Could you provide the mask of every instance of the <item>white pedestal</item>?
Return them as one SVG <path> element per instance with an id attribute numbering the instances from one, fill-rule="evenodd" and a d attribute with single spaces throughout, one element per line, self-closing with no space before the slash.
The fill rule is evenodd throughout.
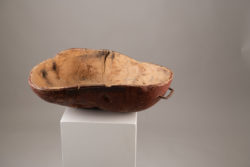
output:
<path id="1" fill-rule="evenodd" d="M 66 108 L 64 113 L 61 119 L 61 130 L 62 152 L 63 166 L 66 167 L 136 167 L 136 151 L 137 129 L 137 113 L 117 113 L 104 111 L 94 110 L 87 110 L 71 108 Z"/>

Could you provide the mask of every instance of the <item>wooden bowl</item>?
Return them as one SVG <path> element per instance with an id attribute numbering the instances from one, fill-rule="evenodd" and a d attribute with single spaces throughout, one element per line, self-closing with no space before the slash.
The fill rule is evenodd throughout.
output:
<path id="1" fill-rule="evenodd" d="M 62 51 L 53 58 L 42 62 L 32 69 L 29 76 L 29 85 L 36 94 L 43 99 L 49 102 L 72 107 L 83 108 L 97 108 L 110 111 L 119 112 L 134 112 L 146 109 L 155 104 L 160 98 L 167 99 L 172 95 L 173 91 L 170 87 L 173 77 L 172 71 L 165 67 L 149 63 L 141 62 L 135 60 L 129 57 L 117 52 L 109 50 L 99 50 L 76 48 L 75 48 Z M 164 95 L 169 88 L 170 94 L 164 97 Z"/>

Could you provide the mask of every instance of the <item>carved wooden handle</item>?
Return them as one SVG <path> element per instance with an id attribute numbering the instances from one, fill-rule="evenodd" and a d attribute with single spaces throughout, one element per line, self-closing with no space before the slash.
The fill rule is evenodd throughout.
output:
<path id="1" fill-rule="evenodd" d="M 175 89 L 169 88 L 167 89 L 171 92 L 166 96 L 158 96 L 161 98 L 166 100 L 167 99 L 173 94 L 174 90 Z"/>

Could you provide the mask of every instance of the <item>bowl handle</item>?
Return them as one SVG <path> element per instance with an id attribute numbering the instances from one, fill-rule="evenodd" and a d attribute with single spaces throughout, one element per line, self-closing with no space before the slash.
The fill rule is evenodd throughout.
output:
<path id="1" fill-rule="evenodd" d="M 171 92 L 166 96 L 158 96 L 162 99 L 166 99 L 165 100 L 169 98 L 174 92 L 174 89 L 170 88 L 167 89 Z"/>

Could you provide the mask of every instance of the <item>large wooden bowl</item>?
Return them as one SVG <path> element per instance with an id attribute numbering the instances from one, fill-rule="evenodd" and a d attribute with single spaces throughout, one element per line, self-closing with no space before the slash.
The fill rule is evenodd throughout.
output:
<path id="1" fill-rule="evenodd" d="M 168 68 L 150 63 L 140 62 L 114 51 L 108 50 L 99 50 L 75 48 L 62 51 L 53 58 L 45 61 L 39 64 L 32 69 L 29 76 L 29 84 L 34 92 L 43 99 L 49 102 L 72 107 L 83 108 L 98 108 L 105 110 L 119 112 L 133 112 L 145 109 L 155 104 L 159 99 L 163 98 L 167 99 L 173 93 L 173 89 L 169 88 L 174 74 Z M 164 95 L 168 89 L 170 90 L 170 94 L 164 98 Z"/>

